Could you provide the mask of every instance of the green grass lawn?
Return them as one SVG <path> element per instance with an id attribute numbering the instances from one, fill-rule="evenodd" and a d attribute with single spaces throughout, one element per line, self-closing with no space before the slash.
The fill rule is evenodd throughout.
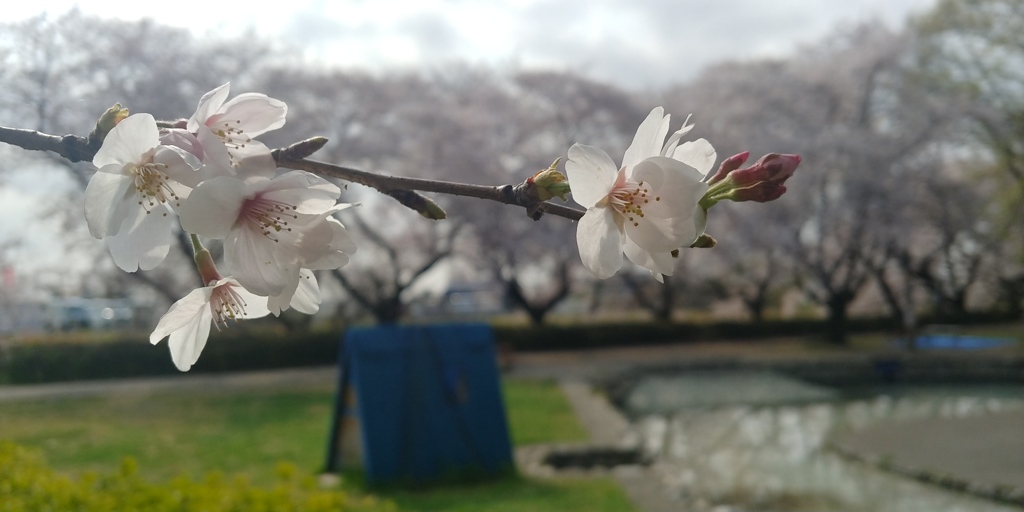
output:
<path id="1" fill-rule="evenodd" d="M 511 433 L 514 445 L 521 445 L 541 443 L 583 441 L 587 440 L 587 433 L 576 419 L 564 396 L 555 384 L 548 382 L 522 381 L 506 381 L 504 386 L 506 407 L 508 412 Z"/>
<path id="2" fill-rule="evenodd" d="M 101 397 L 8 402 L 0 402 L 0 438 L 42 450 L 53 469 L 77 474 L 89 470 L 110 471 L 118 467 L 125 456 L 136 458 L 140 473 L 147 479 L 164 481 L 182 473 L 198 477 L 211 471 L 243 473 L 256 482 L 272 482 L 277 461 L 288 461 L 311 473 L 322 468 L 333 397 L 332 382 L 322 386 L 291 389 L 254 389 L 241 392 L 206 391 L 199 393 L 122 394 Z M 512 476 L 498 481 L 468 485 L 449 485 L 418 490 L 387 489 L 376 493 L 397 502 L 403 510 L 546 511 L 614 511 L 633 510 L 616 483 L 607 479 L 543 481 Z M 508 380 L 504 385 L 513 444 L 585 440 L 585 435 L 556 384 Z M 363 488 L 352 478 L 347 485 Z"/>

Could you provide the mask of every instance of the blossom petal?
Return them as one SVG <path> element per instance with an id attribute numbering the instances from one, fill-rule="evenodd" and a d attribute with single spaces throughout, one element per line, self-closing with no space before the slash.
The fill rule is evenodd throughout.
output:
<path id="1" fill-rule="evenodd" d="M 321 214 L 334 207 L 341 192 L 337 186 L 314 174 L 303 171 L 291 171 L 268 181 L 251 182 L 249 190 L 264 197 L 292 205 L 298 214 Z"/>
<path id="2" fill-rule="evenodd" d="M 205 124 L 206 120 L 218 112 L 221 108 L 230 92 L 230 82 L 222 85 L 204 94 L 200 101 L 196 111 L 188 121 L 186 128 L 193 133 L 197 133 L 200 126 Z"/>
<path id="3" fill-rule="evenodd" d="M 334 218 L 329 218 L 325 221 L 330 225 L 333 236 L 331 242 L 331 248 L 349 255 L 357 253 L 357 246 L 353 238 L 341 222 Z"/>
<path id="4" fill-rule="evenodd" d="M 662 275 L 672 275 L 675 265 L 675 260 L 669 251 L 651 252 L 647 251 L 628 238 L 623 242 L 623 250 L 627 258 L 634 263 L 645 268 L 650 271 L 659 282 L 664 282 Z"/>
<path id="5" fill-rule="evenodd" d="M 237 96 L 223 105 L 220 110 L 224 113 L 218 117 L 226 122 L 231 122 L 232 127 L 242 128 L 244 134 L 252 138 L 285 125 L 287 110 L 286 103 L 259 93 L 245 93 Z M 240 121 L 238 124 L 233 121 Z"/>
<path id="6" fill-rule="evenodd" d="M 568 151 L 568 160 L 565 167 L 573 199 L 579 204 L 588 208 L 595 206 L 606 197 L 614 185 L 618 171 L 612 159 L 603 151 L 597 148 L 576 143 Z"/>
<path id="7" fill-rule="evenodd" d="M 178 128 L 166 128 L 160 130 L 160 141 L 161 145 L 177 148 L 182 151 L 191 155 L 191 158 L 186 157 L 185 159 L 194 169 L 198 170 L 201 166 L 206 157 L 202 145 L 199 141 L 196 136 L 184 129 Z"/>
<path id="8" fill-rule="evenodd" d="M 231 273 L 243 287 L 254 294 L 262 296 L 273 296 L 280 295 L 288 285 L 290 270 L 296 267 L 289 265 L 282 265 L 276 257 L 274 243 L 260 233 L 247 228 L 232 230 L 224 240 L 225 254 L 225 262 Z"/>
<path id="9" fill-rule="evenodd" d="M 255 179 L 266 179 L 273 178 L 277 172 L 277 165 L 272 155 L 272 151 L 260 142 L 254 140 L 246 144 L 244 148 L 231 149 L 229 152 L 237 165 L 236 169 L 238 176 L 246 180 Z"/>
<path id="10" fill-rule="evenodd" d="M 248 194 L 245 182 L 236 178 L 223 176 L 204 181 L 192 191 L 187 200 L 183 202 L 180 213 L 181 227 L 191 233 L 212 238 L 224 238 L 236 223 Z"/>
<path id="11" fill-rule="evenodd" d="M 267 297 L 267 306 L 270 312 L 275 316 L 279 316 L 284 311 L 290 309 L 291 305 L 291 301 L 299 285 L 301 278 L 301 271 L 299 276 L 294 276 L 284 288 L 281 294 L 273 296 Z"/>
<path id="12" fill-rule="evenodd" d="M 688 134 L 694 127 L 694 125 L 688 124 L 690 116 L 687 116 L 679 130 L 670 135 L 663 148 L 661 155 L 671 157 L 678 145 L 681 138 Z"/>
<path id="13" fill-rule="evenodd" d="M 597 207 L 588 209 L 579 222 L 577 229 L 577 241 L 581 259 L 584 265 L 592 274 L 601 279 L 610 277 L 618 271 L 622 263 L 621 235 L 615 222 L 613 210 L 609 208 Z"/>
<path id="14" fill-rule="evenodd" d="M 635 165 L 647 158 L 661 154 L 663 146 L 669 127 L 670 117 L 664 114 L 664 109 L 660 106 L 654 108 L 638 128 L 633 140 L 623 156 L 622 167 L 627 169 L 627 177 L 631 176 L 629 172 Z"/>
<path id="15" fill-rule="evenodd" d="M 695 237 L 694 232 L 694 223 L 688 214 L 685 218 L 654 218 L 649 216 L 642 218 L 635 218 L 633 222 L 625 222 L 625 235 L 643 249 L 652 252 L 668 252 L 684 245 L 689 245 Z M 689 212 L 692 214 L 692 207 Z"/>
<path id="16" fill-rule="evenodd" d="M 202 165 L 194 155 L 176 146 L 168 146 L 160 145 L 157 149 L 153 156 L 153 161 L 164 166 L 162 170 L 170 179 L 191 189 L 198 185 L 201 181 L 201 175 L 197 171 Z"/>
<path id="17" fill-rule="evenodd" d="M 204 308 L 209 309 L 209 304 L 214 288 L 210 286 L 195 289 L 184 297 L 175 302 L 159 320 L 149 339 L 152 344 L 156 344 L 173 332 L 182 328 L 199 316 L 200 310 Z"/>
<path id="18" fill-rule="evenodd" d="M 192 190 L 200 181 L 198 172 L 193 168 L 191 164 L 186 162 L 181 153 L 194 160 L 193 155 L 173 146 L 159 146 L 153 158 L 154 162 L 164 165 L 163 172 L 169 179 L 164 182 L 164 186 L 171 190 L 172 194 L 167 203 L 176 213 L 179 209 L 182 202 L 188 198 Z"/>
<path id="19" fill-rule="evenodd" d="M 157 205 L 148 212 L 137 204 L 129 213 L 117 234 L 106 239 L 109 250 L 116 265 L 126 272 L 134 272 L 140 269 L 145 271 L 154 268 L 162 262 L 169 250 L 173 217 L 170 208 L 166 205 Z"/>
<path id="20" fill-rule="evenodd" d="M 647 159 L 636 166 L 633 175 L 633 179 L 644 182 L 650 189 L 651 193 L 656 199 L 643 205 L 645 216 L 652 218 L 669 218 L 678 217 L 689 218 L 692 214 L 692 209 L 706 193 L 709 186 L 701 181 L 702 177 L 698 171 L 683 162 L 669 158 L 657 156 Z"/>
<path id="21" fill-rule="evenodd" d="M 333 208 L 319 219 L 311 223 L 302 231 L 297 243 L 298 252 L 303 262 L 302 266 L 309 269 L 316 270 L 337 269 L 348 263 L 350 255 L 355 253 L 357 248 L 351 236 L 339 220 L 329 216 L 337 208 Z"/>
<path id="22" fill-rule="evenodd" d="M 281 312 L 290 309 L 306 314 L 313 314 L 318 311 L 322 299 L 316 278 L 312 271 L 307 269 L 301 269 L 297 277 L 281 295 L 269 298 L 268 307 L 275 316 L 279 316 Z"/>
<path id="23" fill-rule="evenodd" d="M 716 150 L 713 147 L 706 139 L 701 138 L 694 141 L 688 141 L 676 148 L 672 157 L 692 167 L 701 173 L 702 176 L 706 176 L 713 167 L 717 158 Z"/>
<path id="24" fill-rule="evenodd" d="M 210 307 L 204 307 L 199 310 L 198 315 L 182 327 L 170 333 L 168 341 L 168 345 L 173 362 L 180 371 L 188 371 L 197 361 L 208 340 L 213 317 L 213 313 Z"/>
<path id="25" fill-rule="evenodd" d="M 203 166 L 199 171 L 202 180 L 210 179 L 221 176 L 235 176 L 237 173 L 237 169 L 231 165 L 231 155 L 221 139 L 203 124 L 198 129 L 196 137 L 202 148 L 204 155 Z"/>
<path id="26" fill-rule="evenodd" d="M 85 193 L 85 214 L 90 233 L 94 238 L 104 238 L 118 233 L 133 203 L 132 198 L 134 191 L 134 182 L 132 178 L 119 172 L 121 166 L 117 164 L 111 164 L 96 172 L 88 182 Z"/>
<path id="27" fill-rule="evenodd" d="M 707 222 L 707 212 L 699 205 L 695 207 L 694 214 L 694 220 L 695 234 L 694 241 L 698 237 L 705 233 Z"/>
<path id="28" fill-rule="evenodd" d="M 246 289 L 234 278 L 227 278 L 226 281 L 230 282 L 233 291 L 242 301 L 244 305 L 244 310 L 239 318 L 250 319 L 261 318 L 271 313 L 268 307 L 268 297 L 257 295 Z"/>
<path id="29" fill-rule="evenodd" d="M 300 273 L 299 284 L 290 303 L 291 308 L 305 314 L 315 314 L 319 309 L 322 298 L 315 275 L 309 269 L 303 269 Z"/>
<path id="30" fill-rule="evenodd" d="M 153 116 L 145 113 L 130 115 L 121 121 L 106 135 L 100 148 L 93 158 L 93 165 L 99 168 L 113 164 L 124 165 L 128 163 L 140 163 L 143 155 L 151 149 L 159 145 L 159 131 Z"/>

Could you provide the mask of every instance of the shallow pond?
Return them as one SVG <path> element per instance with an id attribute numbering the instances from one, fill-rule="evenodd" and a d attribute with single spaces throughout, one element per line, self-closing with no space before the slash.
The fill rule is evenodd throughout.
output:
<path id="1" fill-rule="evenodd" d="M 828 447 L 833 437 L 881 424 L 925 418 L 966 418 L 1024 409 L 1024 394 L 1019 387 L 1003 386 L 914 387 L 838 390 L 816 386 L 775 374 L 740 372 L 642 377 L 623 398 L 622 405 L 633 418 L 632 433 L 654 460 L 652 470 L 680 503 L 680 510 L 748 511 L 927 512 L 1021 512 L 1019 508 L 930 485 L 845 458 Z"/>

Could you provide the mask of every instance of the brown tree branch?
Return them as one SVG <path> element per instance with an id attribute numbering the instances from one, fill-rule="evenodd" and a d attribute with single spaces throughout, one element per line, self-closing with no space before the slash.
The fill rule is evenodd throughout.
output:
<path id="1" fill-rule="evenodd" d="M 429 192 L 491 200 L 502 203 L 527 208 L 528 214 L 536 220 L 546 213 L 578 221 L 585 212 L 581 210 L 547 201 L 539 202 L 530 200 L 522 184 L 514 186 L 510 185 L 489 186 L 425 179 L 384 175 L 350 168 L 308 159 L 290 159 L 279 153 L 277 164 L 287 168 L 302 170 L 323 176 L 336 178 L 370 187 L 388 195 L 397 190 Z"/>
<path id="2" fill-rule="evenodd" d="M 99 147 L 92 146 L 87 138 L 74 135 L 59 136 L 43 133 L 38 131 L 4 127 L 0 127 L 0 142 L 2 142 L 29 150 L 54 152 L 72 162 L 91 161 Z"/>

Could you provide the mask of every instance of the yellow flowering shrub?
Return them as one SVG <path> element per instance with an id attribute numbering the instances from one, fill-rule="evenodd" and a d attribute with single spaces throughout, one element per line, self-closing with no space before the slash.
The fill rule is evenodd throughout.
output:
<path id="1" fill-rule="evenodd" d="M 393 503 L 370 496 L 353 496 L 343 491 L 319 488 L 313 475 L 303 474 L 292 464 L 281 464 L 277 469 L 277 481 L 270 487 L 254 487 L 244 476 L 228 477 L 218 472 L 211 473 L 199 482 L 182 476 L 165 483 L 153 483 L 140 478 L 134 459 L 125 459 L 120 469 L 109 474 L 89 473 L 74 479 L 50 469 L 40 453 L 5 441 L 0 441 L 0 512 L 107 512 L 130 511 L 165 512 L 385 512 L 398 510 Z"/>

